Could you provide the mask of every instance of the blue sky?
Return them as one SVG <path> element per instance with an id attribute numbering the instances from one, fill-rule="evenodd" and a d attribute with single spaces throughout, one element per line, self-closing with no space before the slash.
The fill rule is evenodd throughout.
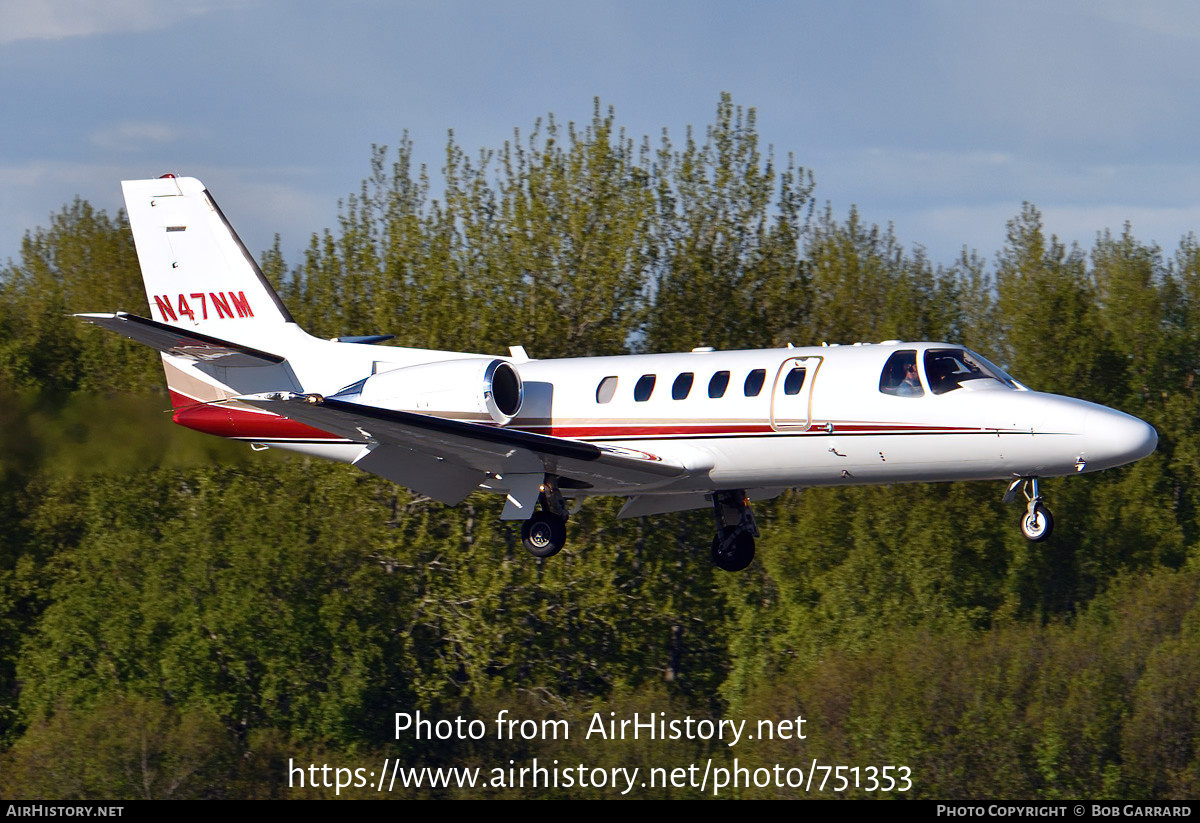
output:
<path id="1" fill-rule="evenodd" d="M 1097 231 L 1131 222 L 1137 238 L 1173 250 L 1183 235 L 1200 228 L 1200 6 L 1183 2 L 882 2 L 708 2 L 704 0 L 445 2 L 198 0 L 170 4 L 148 0 L 0 0 L 0 95 L 5 129 L 0 145 L 0 261 L 17 255 L 21 236 L 77 195 L 112 212 L 121 206 L 119 180 L 176 172 L 202 178 L 256 254 L 280 232 L 286 259 L 294 265 L 311 234 L 335 223 L 338 203 L 366 175 L 371 144 L 394 145 L 405 130 L 436 175 L 449 129 L 465 149 L 495 148 L 551 111 L 559 121 L 587 121 L 598 96 L 634 137 L 668 130 L 678 143 L 689 124 L 702 128 L 711 122 L 722 90 L 757 113 L 761 139 L 815 173 L 817 198 L 843 216 L 854 203 L 868 222 L 891 223 L 904 246 L 924 245 L 935 262 L 951 263 L 965 244 L 991 258 L 1003 243 L 1005 224 L 1029 200 L 1043 211 L 1049 231 L 1089 247 Z"/>

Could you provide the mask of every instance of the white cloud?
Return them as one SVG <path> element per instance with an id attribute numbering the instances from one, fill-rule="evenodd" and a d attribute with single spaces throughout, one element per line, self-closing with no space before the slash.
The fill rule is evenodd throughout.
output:
<path id="1" fill-rule="evenodd" d="M 1083 205 L 1050 203 L 1037 205 L 1042 215 L 1044 231 L 1068 247 L 1077 243 L 1085 252 L 1093 248 L 1097 235 L 1107 230 L 1118 236 L 1128 221 L 1134 238 L 1142 244 L 1159 246 L 1169 256 L 1187 234 L 1200 232 L 1200 206 L 1163 207 L 1137 206 L 1122 203 Z M 1013 200 L 939 208 L 917 209 L 900 213 L 895 220 L 897 236 L 908 247 L 919 244 L 927 249 L 933 262 L 946 265 L 955 262 L 964 246 L 991 261 L 1006 243 L 1006 224 L 1020 213 L 1022 203 Z"/>
<path id="2" fill-rule="evenodd" d="M 1004 2 L 937 3 L 929 27 L 937 35 L 931 60 L 938 69 L 938 97 L 944 105 L 935 115 L 954 134 L 970 134 L 972 141 L 1010 148 L 1058 151 L 1099 150 L 1124 155 L 1151 144 L 1158 153 L 1184 157 L 1191 149 L 1186 137 L 1194 109 L 1190 101 L 1195 97 L 1194 40 L 1200 32 L 1200 14 L 1177 3 L 1062 2 L 1041 4 L 1032 0 L 1008 0 Z"/>
<path id="3" fill-rule="evenodd" d="M 836 216 L 843 217 L 852 202 L 858 204 L 862 218 L 870 222 L 892 222 L 898 238 L 905 246 L 923 245 L 935 262 L 951 264 L 964 245 L 990 258 L 1005 243 L 1006 223 L 1020 212 L 1023 202 L 1032 202 L 1042 212 L 1046 231 L 1068 244 L 1075 242 L 1089 250 L 1098 233 L 1108 229 L 1117 234 L 1128 221 L 1137 240 L 1171 251 L 1188 232 L 1200 232 L 1200 162 L 1164 163 L 1148 158 L 1140 162 L 1112 163 L 1079 158 L 1072 162 L 1003 152 L 981 151 L 918 151 L 889 147 L 830 153 L 819 162 L 818 199 L 832 198 Z"/>
<path id="4" fill-rule="evenodd" d="M 1112 163 L 1102 158 L 1081 156 L 1070 160 L 1036 154 L 967 150 L 924 151 L 890 147 L 864 149 L 827 154 L 818 167 L 821 188 L 842 200 L 846 189 L 871 191 L 877 202 L 927 205 L 1005 199 L 1038 203 L 1126 203 L 1133 207 L 1154 207 L 1187 208 L 1200 203 L 1200 162 L 1160 162 L 1156 159 Z"/>
<path id="5" fill-rule="evenodd" d="M 1200 7 L 1190 0 L 1157 0 L 1151 3 L 1129 3 L 1124 0 L 1091 0 L 1080 9 L 1122 25 L 1138 27 L 1165 37 L 1200 41 Z"/>
<path id="6" fill-rule="evenodd" d="M 181 20 L 233 5 L 219 0 L 199 0 L 185 5 L 159 2 L 155 0 L 110 0 L 100 3 L 90 0 L 0 0 L 0 20 L 4 20 L 0 32 L 0 45 L 25 40 L 55 40 L 121 32 L 139 32 L 165 28 Z"/>
<path id="7" fill-rule="evenodd" d="M 0 166 L 0 189 L 6 193 L 0 200 L 0 265 L 19 256 L 22 235 L 27 231 L 49 225 L 49 217 L 77 196 L 84 198 L 97 208 L 113 214 L 122 206 L 119 182 L 121 170 L 112 166 L 94 166 L 76 163 L 39 161 L 13 166 Z"/>
<path id="8" fill-rule="evenodd" d="M 1200 232 L 1200 206 L 1162 207 L 1143 207 L 1119 204 L 1081 206 L 1070 205 L 1058 206 L 1052 205 L 1042 210 L 1047 233 L 1058 235 L 1065 243 L 1077 242 L 1085 249 L 1091 248 L 1099 232 L 1107 230 L 1118 236 L 1127 221 L 1130 225 L 1133 237 L 1143 244 L 1156 244 L 1168 254 L 1178 247 L 1180 240 L 1188 234 Z"/>
<path id="9" fill-rule="evenodd" d="M 90 138 L 92 143 L 101 148 L 119 151 L 141 151 L 151 145 L 159 145 L 173 142 L 179 138 L 178 131 L 165 123 L 147 122 L 125 122 L 103 128 L 93 133 Z"/>

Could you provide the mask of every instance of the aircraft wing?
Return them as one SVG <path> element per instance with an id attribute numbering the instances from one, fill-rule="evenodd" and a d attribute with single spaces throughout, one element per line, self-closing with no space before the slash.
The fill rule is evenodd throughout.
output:
<path id="1" fill-rule="evenodd" d="M 210 362 L 223 367 L 276 365 L 285 361 L 284 357 L 191 331 L 187 331 L 156 321 L 125 312 L 110 313 L 87 313 L 73 315 L 87 322 L 113 331 L 162 352 L 187 358 L 196 361 Z"/>
<path id="2" fill-rule="evenodd" d="M 595 488 L 610 493 L 660 486 L 689 472 L 682 463 L 640 451 L 411 412 L 391 410 L 329 398 L 287 392 L 245 396 L 238 400 L 367 445 L 354 465 L 447 503 L 457 503 L 476 488 L 509 489 L 511 501 L 518 478 L 526 485 L 548 473 L 561 477 L 563 490 Z"/>

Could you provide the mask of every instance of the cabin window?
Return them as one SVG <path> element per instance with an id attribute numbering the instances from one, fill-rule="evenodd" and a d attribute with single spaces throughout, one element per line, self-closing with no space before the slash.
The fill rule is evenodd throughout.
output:
<path id="1" fill-rule="evenodd" d="M 607 376 L 601 380 L 597 388 L 596 397 L 597 403 L 602 404 L 609 403 L 613 398 L 616 391 L 618 379 L 616 376 Z"/>
<path id="2" fill-rule="evenodd" d="M 672 398 L 675 400 L 682 400 L 686 399 L 692 387 L 694 378 L 693 373 L 681 373 L 675 380 L 672 387 Z"/>
<path id="3" fill-rule="evenodd" d="M 915 350 L 901 350 L 893 353 L 889 358 L 884 367 L 880 377 L 879 390 L 883 393 L 903 397 L 920 397 L 924 395 L 924 390 L 919 377 Z"/>
<path id="4" fill-rule="evenodd" d="M 643 402 L 649 399 L 654 389 L 656 379 L 656 375 L 652 374 L 647 374 L 640 377 L 635 386 L 634 393 L 634 399 L 638 402 Z"/>
<path id="5" fill-rule="evenodd" d="M 765 380 L 765 369 L 755 369 L 750 372 L 745 380 L 744 389 L 744 393 L 746 397 L 755 397 L 759 395 L 763 387 Z"/>
<path id="6" fill-rule="evenodd" d="M 802 367 L 795 367 L 790 370 L 785 378 L 784 385 L 784 393 L 787 395 L 798 395 L 803 386 L 805 378 L 805 369 Z"/>
<path id="7" fill-rule="evenodd" d="M 719 371 L 713 375 L 709 382 L 708 391 L 708 396 L 715 399 L 723 396 L 729 383 L 730 375 L 730 371 Z"/>

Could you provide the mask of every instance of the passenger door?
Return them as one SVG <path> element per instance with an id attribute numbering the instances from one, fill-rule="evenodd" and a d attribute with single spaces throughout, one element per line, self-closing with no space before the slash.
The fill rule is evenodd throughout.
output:
<path id="1" fill-rule="evenodd" d="M 822 357 L 793 357 L 783 361 L 777 369 L 772 391 L 771 412 L 771 427 L 777 431 L 783 430 L 806 429 L 811 421 L 813 387 L 822 361 Z"/>

